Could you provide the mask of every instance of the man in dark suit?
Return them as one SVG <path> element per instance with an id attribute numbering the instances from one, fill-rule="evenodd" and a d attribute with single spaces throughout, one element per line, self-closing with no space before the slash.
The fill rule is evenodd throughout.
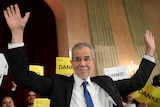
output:
<path id="1" fill-rule="evenodd" d="M 11 70 L 11 74 L 16 84 L 27 87 L 44 96 L 48 96 L 51 100 L 50 107 L 86 107 L 86 103 L 83 92 L 83 87 L 82 85 L 83 81 L 87 81 L 88 85 L 86 86 L 91 96 L 94 107 L 122 107 L 121 96 L 125 96 L 132 92 L 142 88 L 145 84 L 149 77 L 155 65 L 154 60 L 153 54 L 155 47 L 154 37 L 151 32 L 147 30 L 144 36 L 145 40 L 146 48 L 146 52 L 135 75 L 131 79 L 127 79 L 118 81 L 113 81 L 109 76 L 104 76 L 90 77 L 92 71 L 95 65 L 96 61 L 93 48 L 90 44 L 84 42 L 75 44 L 72 50 L 72 59 L 71 63 L 74 70 L 74 74 L 70 77 L 55 74 L 52 79 L 40 76 L 35 73 L 29 71 L 28 63 L 24 45 L 23 40 L 23 34 L 24 28 L 28 20 L 29 16 L 29 12 L 28 11 L 22 19 L 19 8 L 17 4 L 13 5 L 4 10 L 4 14 L 7 23 L 10 29 L 11 29 L 12 37 L 11 43 L 9 45 L 9 49 L 5 53 L 8 58 L 9 63 Z"/>

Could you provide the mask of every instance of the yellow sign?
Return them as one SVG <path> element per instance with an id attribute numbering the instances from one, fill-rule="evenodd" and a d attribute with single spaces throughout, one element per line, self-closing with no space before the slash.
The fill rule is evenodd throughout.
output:
<path id="1" fill-rule="evenodd" d="M 74 71 L 73 72 L 72 66 L 70 62 L 71 59 L 68 57 L 57 57 L 56 60 L 56 74 L 59 74 L 67 76 L 71 76 L 72 75 Z"/>
<path id="2" fill-rule="evenodd" d="M 39 65 L 29 65 L 29 70 L 34 72 L 41 76 L 44 76 L 44 67 Z"/>
<path id="3" fill-rule="evenodd" d="M 160 107 L 160 89 L 157 88 L 152 85 L 147 83 L 143 89 L 142 87 L 142 89 L 135 92 L 134 91 L 133 97 L 134 99 L 141 103 L 144 102 L 148 104 L 149 106 L 150 107 Z"/>
<path id="4" fill-rule="evenodd" d="M 34 101 L 34 106 L 32 107 L 50 107 L 50 99 L 46 98 L 35 98 Z"/>

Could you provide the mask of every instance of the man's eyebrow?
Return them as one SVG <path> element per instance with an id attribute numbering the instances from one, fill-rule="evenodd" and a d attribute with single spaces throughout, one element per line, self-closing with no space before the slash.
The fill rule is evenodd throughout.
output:
<path id="1" fill-rule="evenodd" d="M 85 56 L 85 58 L 89 58 L 91 56 Z"/>
<path id="2" fill-rule="evenodd" d="M 77 59 L 81 57 L 75 57 Z"/>

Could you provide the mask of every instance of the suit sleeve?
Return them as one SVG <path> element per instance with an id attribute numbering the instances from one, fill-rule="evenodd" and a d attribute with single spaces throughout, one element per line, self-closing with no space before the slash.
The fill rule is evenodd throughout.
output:
<path id="1" fill-rule="evenodd" d="M 25 50 L 25 46 L 21 47 L 10 49 L 5 52 L 7 59 L 9 63 L 10 68 L 11 76 L 17 85 L 20 85 L 30 89 L 42 95 L 47 96 L 50 94 L 50 91 L 52 83 L 51 79 L 37 75 L 36 73 L 29 71 L 29 67 L 28 60 Z"/>
<path id="2" fill-rule="evenodd" d="M 130 79 L 126 79 L 118 81 L 116 81 L 116 83 L 118 87 L 119 91 L 122 96 L 125 96 L 132 92 L 133 92 L 140 89 L 144 87 L 147 81 L 150 76 L 150 75 L 152 72 L 156 64 L 155 63 L 148 60 L 144 58 L 143 58 L 135 75 Z"/>

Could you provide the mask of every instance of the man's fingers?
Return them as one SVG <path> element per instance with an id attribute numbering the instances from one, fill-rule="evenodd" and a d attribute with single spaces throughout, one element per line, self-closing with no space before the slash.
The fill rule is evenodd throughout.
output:
<path id="1" fill-rule="evenodd" d="M 17 16 L 21 17 L 19 7 L 16 3 L 14 6 L 15 7 L 15 11 Z"/>
<path id="2" fill-rule="evenodd" d="M 153 33 L 148 30 L 146 30 L 145 37 L 145 39 L 153 40 L 154 38 L 153 34 L 151 34 Z"/>
<path id="3" fill-rule="evenodd" d="M 8 6 L 6 10 L 9 17 L 13 15 L 12 14 L 10 8 L 10 6 L 9 8 Z"/>
<path id="4" fill-rule="evenodd" d="M 4 12 L 4 16 L 7 20 L 8 17 L 8 14 L 6 10 L 4 10 L 3 14 Z"/>
<path id="5" fill-rule="evenodd" d="M 9 6 L 11 7 L 7 7 L 5 11 L 4 9 L 4 13 L 5 17 L 10 17 L 14 15 L 15 15 L 15 13 L 14 6 L 12 5 Z"/>
<path id="6" fill-rule="evenodd" d="M 147 29 L 145 34 L 146 36 L 149 35 L 153 35 L 151 34 L 153 33 L 148 30 Z"/>
<path id="7" fill-rule="evenodd" d="M 15 15 L 15 10 L 13 5 L 10 5 L 11 14 L 14 15 Z"/>
<path id="8" fill-rule="evenodd" d="M 29 18 L 30 14 L 30 12 L 27 12 L 24 17 L 23 20 L 24 18 L 25 22 L 27 22 Z"/>

